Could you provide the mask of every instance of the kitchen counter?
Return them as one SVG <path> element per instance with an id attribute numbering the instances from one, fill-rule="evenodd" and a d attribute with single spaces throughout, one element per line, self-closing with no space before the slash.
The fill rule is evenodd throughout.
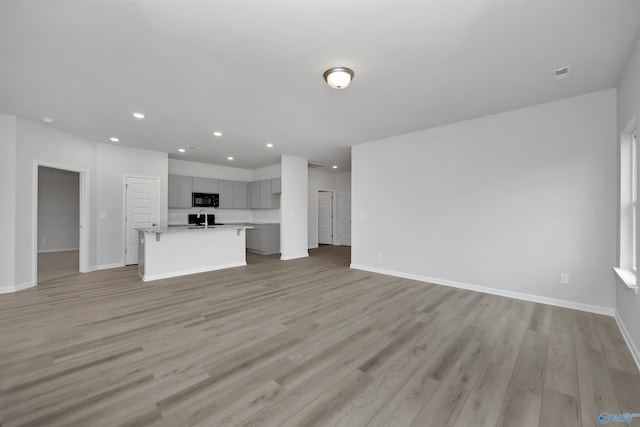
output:
<path id="1" fill-rule="evenodd" d="M 252 228 L 250 225 L 214 225 L 207 228 L 190 226 L 174 227 L 158 227 L 138 229 L 139 249 L 139 255 L 138 272 L 143 281 L 149 281 L 246 265 L 246 238 L 245 231 Z"/>
<path id="2" fill-rule="evenodd" d="M 190 225 L 173 225 L 166 227 L 161 227 L 139 228 L 136 230 L 148 233 L 162 234 L 163 233 L 188 232 L 195 232 L 227 230 L 235 230 L 251 228 L 253 227 L 251 225 L 243 224 L 225 224 L 221 225 L 212 225 L 207 227 Z"/>

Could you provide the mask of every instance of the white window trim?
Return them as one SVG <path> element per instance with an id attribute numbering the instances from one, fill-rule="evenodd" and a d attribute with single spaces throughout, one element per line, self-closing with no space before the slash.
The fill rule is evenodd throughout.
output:
<path id="1" fill-rule="evenodd" d="M 636 279 L 637 241 L 637 181 L 638 177 L 637 164 L 638 160 L 637 133 L 634 119 L 621 136 L 620 157 L 620 226 L 619 234 L 620 242 L 620 255 L 618 267 L 614 267 L 614 271 L 623 283 L 637 295 L 639 290 Z"/>

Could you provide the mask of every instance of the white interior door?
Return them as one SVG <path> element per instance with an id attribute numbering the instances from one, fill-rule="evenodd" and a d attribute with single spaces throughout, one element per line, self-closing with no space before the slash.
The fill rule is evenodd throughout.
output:
<path id="1" fill-rule="evenodd" d="M 333 244 L 333 193 L 330 191 L 318 191 L 318 244 Z"/>
<path id="2" fill-rule="evenodd" d="M 125 263 L 128 265 L 138 263 L 138 235 L 137 228 L 154 227 L 159 224 L 159 180 L 150 178 L 126 177 L 126 202 L 125 225 Z"/>
<path id="3" fill-rule="evenodd" d="M 338 224 L 339 244 L 347 246 L 351 246 L 351 190 L 340 190 L 338 193 Z"/>

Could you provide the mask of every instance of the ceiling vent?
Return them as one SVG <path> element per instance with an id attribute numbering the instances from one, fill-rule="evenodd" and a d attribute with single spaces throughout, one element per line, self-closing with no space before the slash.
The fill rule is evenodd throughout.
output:
<path id="1" fill-rule="evenodd" d="M 554 75 L 554 79 L 557 80 L 563 79 L 568 77 L 570 73 L 570 66 L 564 66 L 564 67 L 557 69 L 553 70 Z"/>

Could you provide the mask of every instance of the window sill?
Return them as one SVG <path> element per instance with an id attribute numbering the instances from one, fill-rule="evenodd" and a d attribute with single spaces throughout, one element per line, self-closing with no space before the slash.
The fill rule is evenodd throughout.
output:
<path id="1" fill-rule="evenodd" d="M 613 269 L 623 283 L 637 295 L 639 290 L 636 280 L 636 273 L 631 270 L 621 268 L 613 267 Z"/>

